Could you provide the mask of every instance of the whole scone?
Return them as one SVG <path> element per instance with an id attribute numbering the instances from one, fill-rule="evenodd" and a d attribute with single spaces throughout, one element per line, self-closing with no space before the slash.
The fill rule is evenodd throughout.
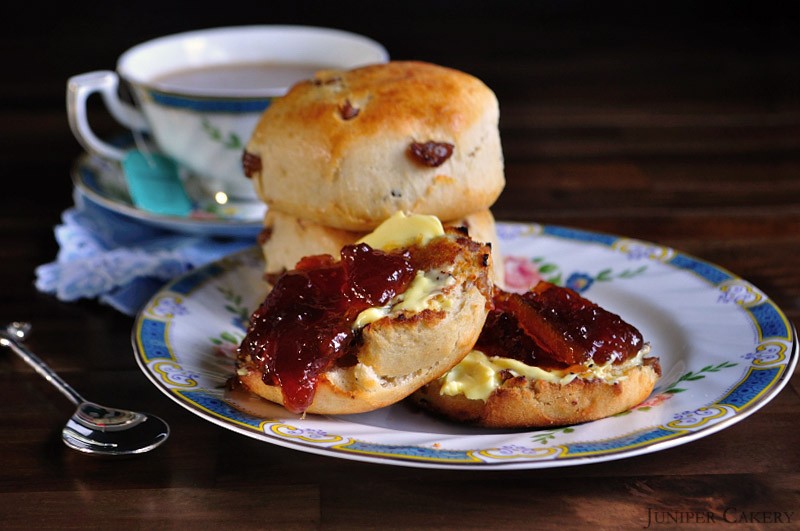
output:
<path id="1" fill-rule="evenodd" d="M 248 142 L 243 157 L 243 166 L 261 199 L 276 210 L 330 227 L 354 231 L 369 231 L 398 210 L 434 215 L 443 220 L 455 220 L 490 207 L 504 188 L 503 158 L 498 128 L 499 110 L 495 94 L 480 80 L 461 71 L 422 62 L 397 61 L 345 71 L 321 71 L 313 79 L 297 83 L 287 94 L 267 108 Z"/>
<path id="2" fill-rule="evenodd" d="M 327 254 L 336 255 L 343 247 L 354 243 L 366 235 L 365 232 L 344 230 L 318 224 L 308 220 L 289 215 L 274 209 L 269 209 L 264 220 L 264 229 L 261 233 L 259 240 L 265 260 L 265 278 L 272 284 L 279 274 L 294 268 L 300 259 L 306 256 L 318 254 Z M 493 279 L 495 284 L 503 285 L 503 270 L 498 252 L 498 240 L 494 218 L 491 211 L 487 209 L 467 216 L 456 221 L 445 222 L 445 226 L 466 227 L 471 238 L 476 241 L 490 244 L 494 251 Z"/>

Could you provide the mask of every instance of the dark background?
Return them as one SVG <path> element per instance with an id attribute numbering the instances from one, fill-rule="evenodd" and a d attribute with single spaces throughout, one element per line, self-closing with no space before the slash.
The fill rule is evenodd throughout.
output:
<path id="1" fill-rule="evenodd" d="M 800 147 L 800 41 L 797 20 L 781 8 L 792 3 L 750 2 L 670 2 L 496 1 L 318 2 L 296 1 L 275 2 L 173 3 L 146 0 L 133 2 L 61 2 L 45 7 L 36 2 L 21 2 L 3 14 L 0 36 L 4 60 L 0 94 L 0 173 L 8 191 L 0 196 L 0 208 L 11 209 L 16 220 L 36 225 L 38 242 L 30 268 L 52 259 L 56 250 L 51 231 L 63 208 L 71 205 L 69 170 L 81 150 L 68 129 L 65 110 L 65 87 L 69 76 L 97 69 L 113 69 L 117 56 L 136 43 L 170 33 L 215 26 L 250 24 L 302 24 L 334 27 L 363 34 L 384 43 L 393 59 L 419 59 L 462 69 L 483 79 L 497 94 L 501 108 L 501 128 L 508 184 L 494 211 L 502 219 L 568 224 L 593 230 L 617 229 L 604 221 L 610 215 L 631 217 L 629 236 L 647 236 L 685 250 L 703 239 L 707 204 L 723 202 L 731 211 L 752 208 L 752 190 L 739 193 L 740 183 L 763 182 L 763 199 L 772 214 L 786 210 L 789 221 L 795 220 L 798 206 L 782 189 L 794 187 L 797 177 L 785 161 L 795 159 Z M 99 109 L 91 115 L 94 128 L 102 135 L 120 130 L 98 102 L 89 101 Z M 731 218 L 731 234 L 757 237 L 759 224 Z M 1 234 L 11 245 L 30 246 L 12 226 Z M 626 195 L 604 184 L 611 175 L 625 184 Z M 696 217 L 692 222 L 674 220 L 670 214 L 684 209 Z M 748 172 L 748 166 L 769 163 L 770 175 Z M 38 207 L 43 193 L 54 198 L 45 212 Z M 33 276 L 11 280 L 29 286 Z M 681 168 L 695 163 L 691 176 Z M 28 259 L 32 254 L 5 252 Z M 705 158 L 697 171 L 698 153 Z"/>
<path id="2" fill-rule="evenodd" d="M 140 460 L 108 462 L 87 460 L 62 446 L 57 436 L 72 407 L 46 382 L 13 356 L 0 352 L 0 527 L 166 528 L 291 527 L 338 529 L 410 527 L 461 528 L 646 527 L 649 508 L 672 511 L 754 510 L 800 512 L 799 398 L 797 373 L 775 400 L 739 424 L 682 446 L 624 460 L 576 467 L 502 472 L 428 471 L 332 459 L 269 445 L 214 426 L 168 400 L 146 380 L 131 354 L 130 336 L 133 320 L 93 301 L 62 302 L 33 288 L 34 268 L 55 258 L 54 226 L 71 200 L 70 167 L 82 150 L 69 131 L 65 106 L 66 82 L 71 75 L 113 67 L 118 56 L 133 44 L 169 33 L 215 26 L 251 24 L 302 24 L 334 27 L 368 35 L 384 44 L 393 58 L 426 60 L 465 70 L 483 79 L 498 94 L 507 186 L 493 210 L 498 219 L 560 224 L 655 241 L 712 262 L 748 280 L 772 298 L 793 323 L 800 323 L 800 37 L 792 2 L 437 1 L 411 2 L 166 2 L 15 2 L 0 12 L 0 183 L 0 321 L 31 319 L 36 331 L 29 344 L 72 384 L 99 402 L 151 411 L 168 419 L 175 432 L 166 446 Z M 102 133 L 120 130 L 99 104 L 92 123 Z"/>
<path id="3" fill-rule="evenodd" d="M 441 63 L 473 73 L 497 90 L 501 106 L 510 110 L 502 116 L 501 127 L 513 137 L 515 103 L 524 102 L 529 111 L 546 113 L 543 127 L 574 127 L 568 123 L 553 123 L 553 105 L 599 111 L 606 109 L 657 112 L 687 112 L 684 102 L 703 98 L 720 107 L 736 105 L 746 112 L 748 104 L 780 113 L 796 112 L 800 89 L 800 24 L 782 8 L 791 2 L 598 2 L 567 0 L 523 2 L 508 1 L 413 1 L 399 2 L 349 1 L 225 2 L 221 5 L 173 3 L 147 0 L 132 2 L 60 2 L 46 8 L 36 2 L 22 2 L 3 14 L 1 44 L 4 49 L 1 110 L 36 120 L 36 114 L 63 110 L 66 80 L 72 75 L 96 69 L 112 69 L 119 54 L 142 41 L 170 33 L 215 26 L 250 24 L 298 24 L 328 26 L 361 33 L 384 43 L 393 59 L 416 59 Z M 25 123 L 21 120 L 5 125 L 16 134 L 4 139 L 3 150 L 25 145 Z M 524 154 L 529 158 L 554 155 L 547 137 L 540 152 Z M 752 86 L 753 101 L 742 100 L 749 90 Z M 729 93 L 724 87 L 734 84 L 739 88 Z"/>

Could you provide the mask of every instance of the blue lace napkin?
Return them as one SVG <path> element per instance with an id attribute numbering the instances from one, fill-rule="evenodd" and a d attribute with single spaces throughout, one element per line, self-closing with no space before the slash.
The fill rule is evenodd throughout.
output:
<path id="1" fill-rule="evenodd" d="M 178 233 L 148 225 L 105 208 L 75 189 L 74 196 L 75 206 L 63 211 L 61 224 L 55 227 L 55 237 L 60 247 L 55 261 L 37 267 L 35 285 L 40 291 L 54 295 L 62 301 L 73 301 L 83 298 L 96 299 L 128 315 L 134 315 L 168 281 L 192 269 L 218 259 L 233 252 L 255 245 L 256 237 L 226 238 Z"/>

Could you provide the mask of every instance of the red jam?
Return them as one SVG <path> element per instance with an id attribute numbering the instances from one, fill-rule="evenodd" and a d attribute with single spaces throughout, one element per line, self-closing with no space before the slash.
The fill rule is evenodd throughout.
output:
<path id="1" fill-rule="evenodd" d="M 556 286 L 546 282 L 541 282 L 524 294 L 508 293 L 496 288 L 494 298 L 495 308 L 490 314 L 475 348 L 490 356 L 501 356 L 516 359 L 524 363 L 546 369 L 563 369 L 592 362 L 602 364 L 609 362 L 620 363 L 636 355 L 643 346 L 643 338 L 639 331 L 616 315 L 587 300 L 571 289 Z"/>
<path id="2" fill-rule="evenodd" d="M 337 363 L 347 363 L 358 342 L 358 334 L 352 330 L 352 324 L 360 312 L 370 307 L 385 305 L 397 294 L 404 292 L 415 276 L 409 252 L 388 253 L 373 249 L 364 243 L 344 247 L 341 252 L 341 260 L 336 262 L 330 254 L 303 258 L 293 270 L 279 277 L 271 293 L 251 317 L 249 330 L 239 349 L 240 358 L 250 358 L 261 371 L 265 384 L 281 386 L 285 408 L 294 413 L 303 413 L 313 401 L 318 376 Z"/>

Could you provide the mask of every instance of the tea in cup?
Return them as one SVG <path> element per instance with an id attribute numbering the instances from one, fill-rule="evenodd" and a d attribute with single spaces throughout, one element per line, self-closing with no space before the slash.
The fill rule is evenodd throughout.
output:
<path id="1" fill-rule="evenodd" d="M 208 194 L 223 199 L 256 200 L 254 188 L 241 169 L 243 149 L 263 112 L 274 98 L 280 97 L 295 83 L 322 69 L 347 69 L 388 61 L 388 54 L 382 45 L 366 37 L 335 29 L 300 26 L 265 25 L 215 28 L 193 31 L 162 37 L 134 46 L 119 57 L 115 71 L 95 71 L 71 77 L 68 83 L 67 104 L 70 126 L 77 139 L 89 153 L 122 162 L 128 151 L 96 136 L 88 124 L 87 100 L 91 94 L 99 93 L 111 115 L 120 123 L 138 135 L 145 133 L 152 138 L 157 149 L 173 159 L 199 179 Z M 121 82 L 129 88 L 135 105 L 131 105 L 118 95 Z"/>

